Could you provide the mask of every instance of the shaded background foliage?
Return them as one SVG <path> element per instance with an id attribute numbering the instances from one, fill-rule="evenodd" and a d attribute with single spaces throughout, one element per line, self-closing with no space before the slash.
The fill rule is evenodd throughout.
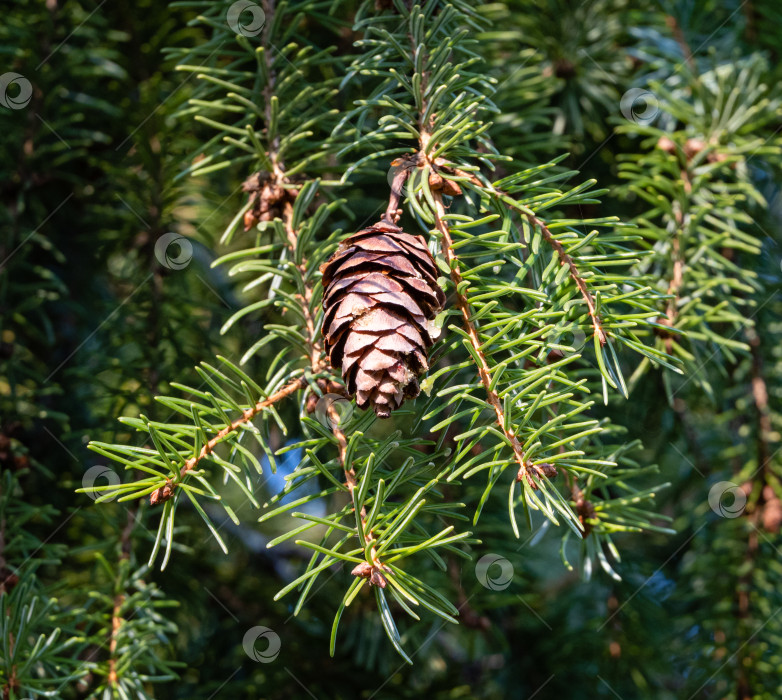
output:
<path id="1" fill-rule="evenodd" d="M 547 531 L 513 537 L 503 496 L 489 501 L 473 535 L 484 543 L 474 551 L 496 553 L 513 564 L 513 583 L 501 593 L 481 587 L 472 563 L 454 559 L 438 584 L 460 605 L 463 625 L 444 627 L 435 617 L 409 633 L 415 666 L 406 667 L 387 642 L 371 596 L 357 598 L 345 620 L 333 661 L 327 655 L 333 611 L 350 578 L 344 567 L 318 582 L 322 587 L 295 618 L 292 602 L 272 600 L 307 560 L 294 546 L 265 548 L 288 523 L 256 523 L 240 493 L 229 495 L 241 526 L 215 513 L 230 554 L 224 556 L 193 509 L 180 508 L 174 558 L 164 573 L 144 569 L 160 513 L 133 501 L 96 505 L 77 489 L 87 468 L 99 462 L 86 442 L 133 442 L 132 430 L 115 422 L 118 415 L 145 415 L 165 421 L 171 413 L 152 399 L 176 381 L 199 386 L 192 366 L 216 354 L 238 358 L 280 314 L 272 308 L 245 317 L 223 336 L 219 329 L 248 299 L 213 260 L 225 251 L 218 238 L 244 203 L 242 166 L 182 178 L 215 130 L 181 116 L 199 89 L 194 74 L 175 71 L 184 49 L 208 45 L 209 26 L 193 21 L 203 4 L 61 2 L 7 5 L 0 33 L 2 68 L 28 77 L 34 89 L 24 110 L 1 109 L 0 369 L 0 581 L 0 683 L 5 697 L 121 697 L 111 670 L 132 688 L 153 698 L 269 697 L 390 697 L 687 697 L 774 698 L 780 694 L 779 444 L 780 336 L 779 78 L 780 12 L 773 0 L 656 2 L 520 0 L 477 7 L 489 22 L 475 46 L 498 84 L 491 147 L 531 167 L 568 152 L 561 164 L 608 189 L 600 204 L 573 204 L 568 217 L 618 215 L 648 233 L 651 273 L 669 281 L 675 258 L 664 235 L 689 215 L 712 232 L 685 251 L 694 307 L 680 311 L 698 336 L 683 341 L 684 377 L 627 367 L 632 399 L 597 409 L 644 442 L 634 461 L 661 467 L 647 485 L 672 484 L 656 494 L 658 511 L 670 517 L 676 534 L 620 534 L 621 579 L 565 569 L 560 560 L 558 536 Z M 335 47 L 336 63 L 323 68 L 323 81 L 342 77 L 355 56 L 354 3 L 333 4 L 327 27 L 313 14 L 297 30 L 315 48 Z M 343 230 L 369 220 L 387 195 L 385 173 L 388 157 L 359 172 L 338 195 L 348 201 Z M 255 625 L 268 626 L 283 640 L 275 663 L 255 663 L 242 648 L 243 633 Z M 154 243 L 171 230 L 193 242 L 193 260 L 181 271 L 160 266 Z M 709 507 L 709 489 L 718 481 L 735 482 L 749 498 L 739 518 L 720 517 Z M 721 311 L 703 327 L 698 293 L 721 273 L 742 283 L 717 286 Z M 111 622 L 121 605 L 128 665 L 111 668 Z M 266 470 L 256 485 L 263 501 L 278 491 L 299 457 L 291 451 L 274 478 Z M 622 97 L 636 87 L 651 91 L 656 120 L 647 124 Z M 18 687 L 20 644 L 41 663 L 27 687 Z M 350 110 L 360 89 L 348 80 L 333 99 L 339 110 Z M 274 357 L 259 353 L 252 370 L 263 377 Z M 281 406 L 281 421 L 294 425 L 300 406 Z M 270 428 L 275 449 L 285 443 L 280 430 Z M 35 639 L 62 630 L 41 649 Z M 742 245 L 722 244 L 725 230 Z"/>

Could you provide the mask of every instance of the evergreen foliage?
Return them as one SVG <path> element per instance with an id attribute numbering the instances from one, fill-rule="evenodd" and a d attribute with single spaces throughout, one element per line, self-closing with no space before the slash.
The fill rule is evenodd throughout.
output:
<path id="1" fill-rule="evenodd" d="M 326 697 L 679 697 L 774 698 L 779 694 L 780 590 L 780 313 L 779 198 L 782 108 L 777 59 L 780 34 L 774 2 L 546 0 L 475 5 L 465 0 L 143 2 L 126 8 L 72 0 L 9 11 L 0 42 L 21 93 L 9 85 L 3 108 L 0 373 L 0 682 L 3 698 Z M 383 419 L 358 408 L 327 353 L 332 342 L 324 323 L 323 265 L 348 237 L 378 222 L 421 236 L 434 259 L 446 306 L 427 327 L 434 338 L 420 392 Z"/>

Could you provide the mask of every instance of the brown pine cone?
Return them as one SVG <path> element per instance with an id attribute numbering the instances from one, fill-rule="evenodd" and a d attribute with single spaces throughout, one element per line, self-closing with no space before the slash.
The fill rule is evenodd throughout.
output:
<path id="1" fill-rule="evenodd" d="M 419 394 L 418 377 L 428 369 L 427 348 L 433 344 L 438 332 L 432 321 L 444 304 L 444 294 L 436 282 L 437 272 L 434 260 L 421 237 L 408 234 L 387 221 L 381 221 L 346 238 L 328 261 L 322 267 L 324 291 L 323 307 L 325 312 L 323 330 L 326 347 L 332 366 L 340 368 L 350 395 L 355 395 L 359 409 L 371 405 L 377 416 L 385 418 L 407 398 L 413 398 Z"/>

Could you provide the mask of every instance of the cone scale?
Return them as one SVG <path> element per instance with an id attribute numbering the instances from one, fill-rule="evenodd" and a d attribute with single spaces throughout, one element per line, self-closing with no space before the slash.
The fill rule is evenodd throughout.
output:
<path id="1" fill-rule="evenodd" d="M 321 268 L 324 290 L 323 306 L 324 310 L 323 333 L 327 352 L 332 366 L 340 370 L 350 395 L 355 397 L 358 408 L 372 408 L 377 416 L 385 418 L 407 398 L 414 398 L 419 392 L 418 377 L 428 370 L 427 353 L 439 332 L 432 321 L 444 305 L 444 295 L 437 283 L 436 265 L 422 237 L 409 234 L 388 221 L 381 221 L 348 237 Z"/>

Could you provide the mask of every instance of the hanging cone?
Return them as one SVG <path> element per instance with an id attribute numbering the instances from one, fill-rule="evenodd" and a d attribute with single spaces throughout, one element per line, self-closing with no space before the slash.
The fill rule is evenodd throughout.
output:
<path id="1" fill-rule="evenodd" d="M 372 407 L 378 417 L 385 418 L 407 398 L 413 398 L 419 394 L 418 377 L 428 369 L 427 352 L 439 332 L 432 321 L 444 305 L 444 294 L 436 282 L 437 272 L 434 260 L 421 237 L 408 234 L 396 225 L 382 221 L 347 238 L 321 269 L 324 288 L 323 308 L 325 312 L 323 327 L 326 349 L 333 367 L 340 368 L 350 394 L 355 395 L 358 408 Z"/>

